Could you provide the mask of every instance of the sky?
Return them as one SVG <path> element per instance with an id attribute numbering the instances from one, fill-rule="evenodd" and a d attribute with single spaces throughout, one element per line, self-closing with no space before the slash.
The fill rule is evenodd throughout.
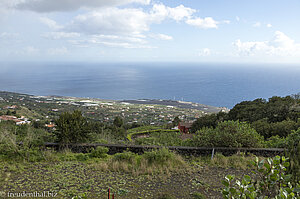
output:
<path id="1" fill-rule="evenodd" d="M 294 0 L 195 0 L 91 0 L 0 0 L 0 60 L 5 61 L 67 61 L 100 62 L 124 62 L 128 61 L 149 62 L 155 61 L 162 62 L 218 62 L 257 63 L 300 63 L 300 0 Z"/>

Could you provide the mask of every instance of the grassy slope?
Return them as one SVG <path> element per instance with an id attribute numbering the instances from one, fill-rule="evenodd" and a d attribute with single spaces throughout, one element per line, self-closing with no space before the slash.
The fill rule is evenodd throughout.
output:
<path id="1" fill-rule="evenodd" d="M 162 169 L 158 172 L 144 175 L 140 174 L 137 175 L 131 172 L 117 171 L 119 169 L 104 168 L 100 165 L 104 160 L 96 159 L 82 162 L 78 161 L 69 161 L 25 163 L 20 163 L 2 162 L 0 172 L 1 179 L 0 186 L 0 190 L 14 192 L 52 191 L 58 193 L 60 198 L 71 198 L 72 194 L 79 195 L 85 192 L 88 192 L 88 198 L 107 198 L 107 187 L 112 188 L 113 192 L 117 193 L 118 198 L 126 198 L 130 199 L 141 198 L 158 198 L 164 194 L 168 194 L 176 198 L 192 198 L 191 193 L 196 192 L 200 192 L 208 198 L 221 198 L 220 190 L 222 186 L 220 181 L 228 174 L 234 174 L 240 176 L 246 173 L 250 173 L 249 167 L 247 167 L 247 159 L 237 156 L 230 158 L 219 156 L 213 161 L 206 159 L 199 159 L 189 160 L 189 166 L 183 170 L 171 171 Z M 109 163 L 108 167 L 115 167 Z M 239 165 L 234 164 L 239 160 Z"/>

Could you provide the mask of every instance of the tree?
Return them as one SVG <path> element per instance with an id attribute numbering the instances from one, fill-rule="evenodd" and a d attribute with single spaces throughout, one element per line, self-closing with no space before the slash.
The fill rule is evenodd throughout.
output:
<path id="1" fill-rule="evenodd" d="M 182 122 L 181 121 L 177 115 L 173 120 L 172 123 L 173 127 L 178 125 L 180 123 L 178 122 Z"/>
<path id="2" fill-rule="evenodd" d="M 57 138 L 57 141 L 62 144 L 79 143 L 86 141 L 89 136 L 90 130 L 87 120 L 84 116 L 83 118 L 81 111 L 77 110 L 72 113 L 66 112 L 61 114 L 59 118 L 55 121 L 56 125 L 56 129 L 55 134 Z"/>
<path id="3" fill-rule="evenodd" d="M 116 116 L 113 122 L 114 126 L 118 127 L 122 127 L 124 123 L 123 119 L 121 117 L 117 116 Z"/>
<path id="4" fill-rule="evenodd" d="M 217 123 L 218 123 L 218 119 L 216 114 L 209 114 L 211 115 L 206 115 L 197 119 L 192 125 L 191 130 L 192 133 L 195 133 L 196 131 L 201 129 L 205 127 L 216 127 Z"/>
<path id="5" fill-rule="evenodd" d="M 264 118 L 266 114 L 266 100 L 260 98 L 252 101 L 244 101 L 240 103 L 235 105 L 230 111 L 228 115 L 230 120 L 238 120 L 242 121 L 253 122 Z"/>

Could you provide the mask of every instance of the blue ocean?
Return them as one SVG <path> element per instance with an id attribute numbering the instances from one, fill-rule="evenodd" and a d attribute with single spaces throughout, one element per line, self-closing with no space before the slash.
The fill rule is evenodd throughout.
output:
<path id="1" fill-rule="evenodd" d="M 30 63 L 0 63 L 0 90 L 37 95 L 52 95 L 82 97 L 119 100 L 126 99 L 166 99 L 190 101 L 215 106 L 232 108 L 235 104 L 245 100 L 252 100 L 258 98 L 263 98 L 267 99 L 273 96 L 284 96 L 300 92 L 300 65 L 260 64 L 262 65 L 236 64 L 174 63 L 64 63 Z"/>

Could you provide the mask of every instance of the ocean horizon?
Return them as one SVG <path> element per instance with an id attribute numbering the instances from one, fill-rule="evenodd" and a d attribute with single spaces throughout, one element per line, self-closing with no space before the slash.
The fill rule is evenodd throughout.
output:
<path id="1" fill-rule="evenodd" d="M 263 98 L 267 99 L 273 96 L 283 96 L 300 93 L 300 68 L 298 65 L 276 64 L 257 64 L 185 63 L 114 63 L 81 63 L 64 62 L 56 63 L 52 62 L 38 63 L 21 62 L 15 63 L 1 63 L 0 72 L 0 90 L 37 95 L 51 95 L 95 98 L 117 100 L 142 99 L 165 99 L 189 101 L 214 106 L 231 108 L 236 104 L 242 101 Z"/>

